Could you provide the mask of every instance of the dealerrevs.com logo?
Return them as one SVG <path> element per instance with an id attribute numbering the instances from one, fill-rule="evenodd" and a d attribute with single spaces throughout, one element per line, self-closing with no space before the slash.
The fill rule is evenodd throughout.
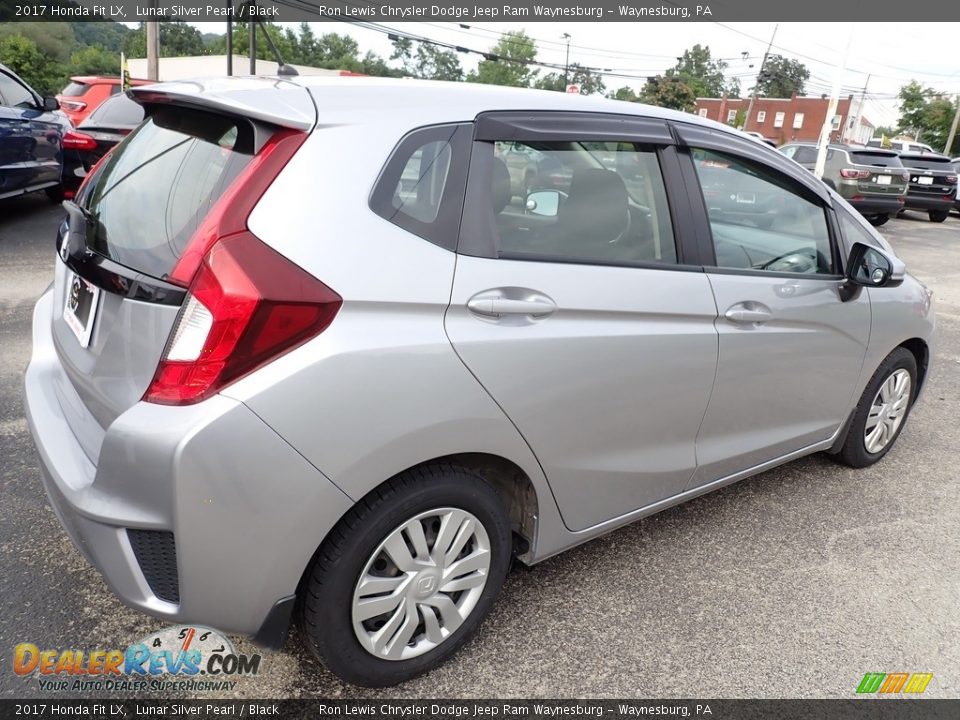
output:
<path id="1" fill-rule="evenodd" d="M 96 649 L 88 651 L 72 649 L 40 649 L 35 643 L 19 643 L 14 650 L 14 671 L 19 676 L 36 676 L 41 691 L 127 691 L 136 692 L 170 690 L 198 691 L 211 690 L 232 690 L 237 682 L 234 678 L 259 674 L 261 654 L 238 654 L 231 641 L 217 630 L 201 626 L 172 626 L 146 637 L 124 649 Z"/>

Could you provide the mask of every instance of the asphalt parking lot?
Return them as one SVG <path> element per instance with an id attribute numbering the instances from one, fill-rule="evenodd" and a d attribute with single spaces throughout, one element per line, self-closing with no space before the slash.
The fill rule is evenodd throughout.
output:
<path id="1" fill-rule="evenodd" d="M 926 696 L 960 696 L 960 479 L 957 474 L 960 438 L 960 220 L 955 215 L 940 226 L 912 213 L 881 228 L 913 273 L 935 290 L 939 330 L 933 374 L 894 451 L 874 468 L 854 472 L 820 456 L 800 460 L 667 511 L 526 570 L 514 570 L 482 631 L 450 662 L 433 673 L 391 690 L 369 691 L 346 686 L 308 658 L 294 633 L 285 652 L 265 653 L 260 677 L 239 681 L 233 694 L 248 697 L 850 697 L 865 672 L 933 672 Z M 61 212 L 42 195 L 0 203 L 0 597 L 0 692 L 9 697 L 43 697 L 35 679 L 18 678 L 10 668 L 14 645 L 30 641 L 44 648 L 122 648 L 165 625 L 122 606 L 71 545 L 46 502 L 21 403 L 20 385 L 29 354 L 31 306 L 52 278 L 54 233 Z"/>

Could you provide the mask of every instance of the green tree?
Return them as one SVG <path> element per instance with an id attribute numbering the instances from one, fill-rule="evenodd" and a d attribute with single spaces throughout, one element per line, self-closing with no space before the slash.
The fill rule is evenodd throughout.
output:
<path id="1" fill-rule="evenodd" d="M 625 86 L 607 94 L 607 97 L 611 99 L 629 102 L 642 102 L 641 96 L 637 94 L 633 88 Z"/>
<path id="2" fill-rule="evenodd" d="M 182 22 L 171 21 L 159 23 L 159 41 L 161 57 L 172 57 L 195 56 L 208 54 L 209 50 L 204 43 L 203 35 L 197 28 Z M 146 23 L 140 23 L 139 28 L 131 32 L 127 37 L 125 45 L 126 56 L 134 58 L 146 58 Z"/>
<path id="3" fill-rule="evenodd" d="M 912 81 L 899 90 L 900 108 L 899 126 L 912 134 L 916 133 L 920 141 L 928 144 L 938 151 L 945 145 L 957 106 L 957 101 L 915 81 Z M 956 154 L 960 145 L 956 137 L 948 154 Z"/>
<path id="4" fill-rule="evenodd" d="M 69 69 L 70 75 L 109 75 L 118 76 L 120 72 L 120 54 L 108 51 L 99 46 L 81 48 L 72 54 Z"/>
<path id="5" fill-rule="evenodd" d="M 106 50 L 119 54 L 124 48 L 127 35 L 133 31 L 121 23 L 111 22 L 100 22 L 74 21 L 69 23 L 78 44 L 88 46 L 99 46 Z"/>
<path id="6" fill-rule="evenodd" d="M 506 32 L 496 44 L 492 47 L 485 60 L 479 62 L 477 69 L 467 76 L 467 81 L 488 84 L 521 87 L 529 87 L 536 79 L 538 73 L 530 64 L 536 60 L 537 52 L 535 43 L 523 30 Z"/>
<path id="7" fill-rule="evenodd" d="M 567 84 L 577 84 L 580 88 L 580 93 L 584 95 L 601 94 L 607 89 L 601 75 L 592 72 L 576 63 L 570 65 L 566 84 L 563 72 L 552 72 L 542 77 L 536 81 L 535 88 L 565 92 Z"/>
<path id="8" fill-rule="evenodd" d="M 647 80 L 641 94 L 641 101 L 647 104 L 690 112 L 694 109 L 697 95 L 687 84 L 678 78 L 658 76 Z"/>
<path id="9" fill-rule="evenodd" d="M 685 50 L 675 66 L 666 71 L 665 77 L 679 79 L 694 93 L 695 97 L 719 97 L 725 94 L 732 97 L 739 97 L 740 89 L 739 80 L 735 79 L 728 81 L 725 76 L 728 65 L 726 61 L 713 58 L 709 47 L 696 44 L 692 48 Z"/>
<path id="10" fill-rule="evenodd" d="M 419 78 L 452 81 L 459 81 L 463 79 L 464 74 L 462 66 L 456 52 L 443 49 L 429 43 L 418 43 L 415 53 L 413 49 L 413 41 L 408 38 L 399 38 L 393 41 L 394 50 L 391 56 L 391 60 L 401 60 L 403 64 L 402 75 Z"/>
<path id="11" fill-rule="evenodd" d="M 23 36 L 32 41 L 38 49 L 50 62 L 66 64 L 69 60 L 71 53 L 76 47 L 77 41 L 69 23 L 63 22 L 18 22 L 0 24 L 0 39 L 12 36 Z"/>
<path id="12" fill-rule="evenodd" d="M 810 71 L 804 64 L 797 60 L 785 58 L 779 55 L 770 55 L 767 59 L 762 72 L 758 75 L 756 88 L 760 96 L 776 98 L 789 98 L 794 92 L 798 95 L 803 95 L 806 81 L 810 78 Z"/>
<path id="13" fill-rule="evenodd" d="M 23 35 L 15 34 L 0 38 L 0 63 L 6 65 L 24 80 L 40 95 L 51 96 L 61 91 L 69 79 L 66 66 L 57 62 L 41 51 L 34 40 Z"/>

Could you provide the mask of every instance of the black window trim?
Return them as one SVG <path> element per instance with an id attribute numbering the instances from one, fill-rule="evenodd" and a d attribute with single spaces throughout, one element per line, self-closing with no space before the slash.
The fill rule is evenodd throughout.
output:
<path id="1" fill-rule="evenodd" d="M 704 272 L 703 260 L 694 213 L 690 212 L 683 180 L 676 157 L 675 136 L 666 120 L 639 116 L 602 113 L 539 110 L 535 111 L 492 111 L 477 115 L 465 196 L 475 201 L 464 203 L 457 254 L 481 258 L 607 267 L 619 267 L 689 272 Z M 664 187 L 676 254 L 676 262 L 611 262 L 541 254 L 501 253 L 494 247 L 496 235 L 489 212 L 489 189 L 492 172 L 493 142 L 561 141 L 632 142 L 652 147 L 656 154 Z"/>
<path id="2" fill-rule="evenodd" d="M 832 281 L 844 281 L 843 269 L 845 264 L 841 251 L 840 233 L 832 205 L 824 202 L 814 194 L 806 199 L 820 207 L 823 212 L 828 231 L 831 253 L 835 272 L 818 274 L 782 272 L 758 269 L 721 267 L 717 264 L 715 247 L 702 187 L 697 174 L 690 147 L 686 147 L 680 155 L 684 170 L 684 175 L 695 187 L 694 191 L 689 193 L 696 214 L 704 219 L 709 247 L 703 247 L 705 271 L 711 274 L 740 275 L 755 277 L 788 278 L 802 278 Z M 702 149 L 726 155 L 750 164 L 763 166 L 768 171 L 781 175 L 790 185 L 804 187 L 805 183 L 797 183 L 795 178 L 790 174 L 781 172 L 779 168 L 754 157 L 737 152 L 737 148 L 709 147 L 702 147 Z"/>
<path id="3" fill-rule="evenodd" d="M 394 148 L 377 177 L 368 199 L 368 206 L 374 213 L 388 222 L 442 248 L 452 252 L 456 251 L 464 204 L 470 158 L 470 139 L 473 133 L 473 122 L 428 125 L 414 129 L 404 135 Z M 451 161 L 436 218 L 431 222 L 424 222 L 402 212 L 393 206 L 394 192 L 410 156 L 423 145 L 438 141 L 449 141 L 451 152 Z"/>

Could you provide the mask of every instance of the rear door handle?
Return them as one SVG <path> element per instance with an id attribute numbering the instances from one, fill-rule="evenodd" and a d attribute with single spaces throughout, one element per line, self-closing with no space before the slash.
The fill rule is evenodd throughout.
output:
<path id="1" fill-rule="evenodd" d="M 769 308 L 762 304 L 749 301 L 735 304 L 725 312 L 724 317 L 729 321 L 738 324 L 746 325 L 751 324 L 755 325 L 765 323 L 772 319 L 773 315 Z"/>
<path id="2" fill-rule="evenodd" d="M 506 315 L 515 315 L 538 317 L 544 317 L 553 313 L 556 309 L 556 304 L 546 296 L 536 293 L 529 299 L 518 299 L 505 297 L 497 291 L 486 293 L 481 293 L 468 300 L 467 307 L 473 313 L 490 318 L 496 318 Z"/>

